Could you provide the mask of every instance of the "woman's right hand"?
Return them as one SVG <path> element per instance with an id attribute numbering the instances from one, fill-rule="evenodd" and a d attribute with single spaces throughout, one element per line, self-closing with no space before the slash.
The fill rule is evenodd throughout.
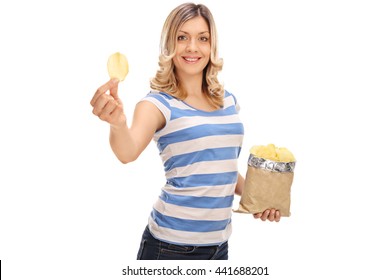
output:
<path id="1" fill-rule="evenodd" d="M 93 108 L 93 114 L 97 116 L 102 120 L 108 122 L 111 126 L 118 127 L 126 125 L 126 117 L 124 113 L 122 101 L 118 98 L 118 86 L 119 80 L 115 79 L 112 79 L 106 83 L 98 88 L 92 99 L 90 103 Z"/>

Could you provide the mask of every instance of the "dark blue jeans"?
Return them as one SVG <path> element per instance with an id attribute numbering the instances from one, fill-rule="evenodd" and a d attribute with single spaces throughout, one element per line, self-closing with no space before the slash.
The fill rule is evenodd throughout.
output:
<path id="1" fill-rule="evenodd" d="M 184 246 L 172 244 L 161 241 L 154 238 L 147 227 L 146 228 L 142 237 L 140 246 L 139 251 L 137 256 L 137 260 L 228 260 L 228 241 L 218 246 Z"/>

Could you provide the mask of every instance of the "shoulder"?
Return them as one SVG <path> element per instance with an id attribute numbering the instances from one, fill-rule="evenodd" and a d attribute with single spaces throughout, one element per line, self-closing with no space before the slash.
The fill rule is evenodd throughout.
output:
<path id="1" fill-rule="evenodd" d="M 225 102 L 229 100 L 231 100 L 236 106 L 238 103 L 237 99 L 235 95 L 235 94 L 232 93 L 226 90 L 225 89 L 224 98 Z"/>
<path id="2" fill-rule="evenodd" d="M 142 99 L 145 100 L 155 100 L 163 104 L 167 107 L 170 107 L 169 104 L 173 97 L 166 93 L 152 90 Z"/>
<path id="3" fill-rule="evenodd" d="M 237 104 L 237 100 L 236 96 L 232 93 L 226 90 L 225 89 L 224 98 L 225 99 L 233 98 L 231 99 L 233 99 L 235 104 Z"/>
<path id="4" fill-rule="evenodd" d="M 164 116 L 166 120 L 170 120 L 171 111 L 170 113 L 171 109 L 170 101 L 173 97 L 168 94 L 163 92 L 155 91 L 150 91 L 145 97 L 141 99 L 140 103 L 152 103 Z"/>
<path id="5" fill-rule="evenodd" d="M 153 103 L 157 106 L 160 107 L 162 106 L 166 108 L 167 110 L 171 110 L 172 104 L 174 104 L 175 100 L 175 98 L 169 94 L 168 93 L 151 90 L 142 100 L 143 101 L 144 100 L 149 101 Z"/>
<path id="6" fill-rule="evenodd" d="M 234 94 L 226 90 L 225 89 L 225 93 L 224 100 L 225 108 L 227 107 L 234 106 L 237 112 L 241 111 L 240 110 L 240 107 L 236 97 Z"/>

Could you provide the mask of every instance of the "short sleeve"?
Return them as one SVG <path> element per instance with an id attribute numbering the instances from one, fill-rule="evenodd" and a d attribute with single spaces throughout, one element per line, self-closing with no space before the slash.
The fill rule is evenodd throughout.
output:
<path id="1" fill-rule="evenodd" d="M 153 103 L 161 112 L 164 116 L 167 123 L 170 120 L 171 116 L 171 112 L 170 105 L 168 101 L 161 93 L 155 92 L 151 92 L 145 96 L 141 101 L 147 101 Z"/>
<path id="2" fill-rule="evenodd" d="M 231 92 L 226 92 L 226 96 L 225 94 L 226 98 L 227 96 L 231 96 L 233 99 L 233 103 L 234 101 L 235 108 L 238 114 L 240 111 L 240 106 L 237 100 L 237 99 L 234 94 L 230 93 Z"/>

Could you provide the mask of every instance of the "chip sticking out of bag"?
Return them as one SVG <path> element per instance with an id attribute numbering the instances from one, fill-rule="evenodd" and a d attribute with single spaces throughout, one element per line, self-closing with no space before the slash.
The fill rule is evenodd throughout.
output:
<path id="1" fill-rule="evenodd" d="M 127 75 L 129 71 L 129 67 L 127 59 L 125 55 L 120 53 L 121 52 L 116 52 L 110 56 L 107 62 L 107 65 L 108 73 L 111 79 L 115 78 L 121 80 L 119 81 L 123 81 Z"/>
<path id="2" fill-rule="evenodd" d="M 257 146 L 253 146 L 250 150 L 250 153 L 256 156 L 257 157 L 266 159 L 279 162 L 295 162 L 295 158 L 293 154 L 286 148 L 281 147 L 281 148 L 277 147 L 273 144 L 268 144 L 267 146 L 261 145 Z"/>

